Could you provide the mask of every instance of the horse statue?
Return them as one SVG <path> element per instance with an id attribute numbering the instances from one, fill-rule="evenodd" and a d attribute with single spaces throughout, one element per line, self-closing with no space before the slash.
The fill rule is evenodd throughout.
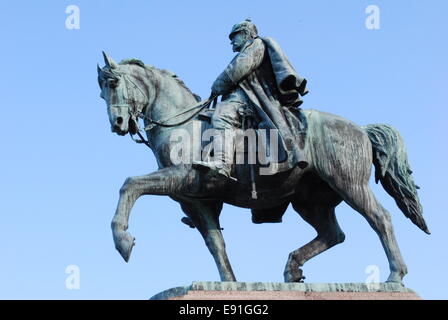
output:
<path id="1" fill-rule="evenodd" d="M 303 169 L 298 167 L 270 176 L 258 176 L 258 198 L 251 197 L 251 185 L 230 179 L 221 179 L 205 174 L 188 163 L 173 163 L 170 153 L 183 142 L 172 139 L 172 135 L 180 128 L 193 136 L 195 122 L 199 121 L 197 109 L 191 107 L 198 104 L 200 98 L 191 92 L 174 73 L 146 65 L 138 59 L 128 59 L 117 63 L 104 52 L 105 67 L 98 67 L 98 80 L 101 91 L 101 97 L 105 100 L 112 131 L 119 135 L 138 134 L 152 150 L 159 166 L 158 170 L 146 175 L 127 178 L 120 190 L 117 208 L 111 224 L 115 246 L 125 261 L 129 260 L 135 239 L 127 230 L 131 209 L 138 198 L 143 195 L 165 195 L 178 202 L 186 216 L 182 220 L 199 231 L 215 261 L 222 281 L 236 281 L 226 250 L 219 218 L 224 203 L 250 209 L 259 222 L 279 222 L 290 203 L 296 212 L 317 231 L 317 235 L 313 240 L 289 254 L 284 272 L 284 282 L 301 282 L 304 278 L 301 267 L 311 258 L 344 241 L 345 235 L 338 224 L 335 214 L 335 207 L 344 201 L 364 217 L 379 237 L 389 262 L 390 274 L 387 281 L 401 283 L 407 269 L 396 241 L 389 212 L 376 199 L 368 184 L 372 165 L 374 165 L 376 182 L 380 181 L 386 191 L 392 196 L 403 213 L 425 233 L 430 234 L 422 214 L 422 210 L 402 139 L 397 131 L 389 125 L 378 124 L 361 127 L 339 116 L 313 110 L 302 110 L 307 122 L 307 131 L 305 149 L 309 156 L 309 165 Z M 139 117 L 144 119 L 147 141 L 139 132 Z M 170 119 L 171 126 L 161 119 Z"/>

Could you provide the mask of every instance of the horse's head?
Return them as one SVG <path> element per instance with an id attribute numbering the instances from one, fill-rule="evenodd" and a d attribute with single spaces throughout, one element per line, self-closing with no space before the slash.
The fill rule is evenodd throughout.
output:
<path id="1" fill-rule="evenodd" d="M 108 113 L 112 131 L 120 135 L 124 135 L 128 133 L 135 134 L 138 130 L 138 116 L 148 103 L 148 98 L 143 89 L 137 82 L 132 73 L 132 68 L 128 65 L 116 64 L 108 55 L 103 52 L 105 63 L 105 67 L 101 68 L 97 66 L 98 76 L 98 82 L 101 89 L 101 97 L 106 101 Z"/>

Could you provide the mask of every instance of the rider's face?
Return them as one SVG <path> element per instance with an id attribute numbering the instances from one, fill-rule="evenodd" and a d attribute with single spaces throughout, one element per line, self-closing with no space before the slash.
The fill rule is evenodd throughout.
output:
<path id="1" fill-rule="evenodd" d="M 233 36 L 231 39 L 231 43 L 234 52 L 239 52 L 242 48 L 248 39 L 247 35 L 245 32 L 241 31 L 233 35 Z"/>

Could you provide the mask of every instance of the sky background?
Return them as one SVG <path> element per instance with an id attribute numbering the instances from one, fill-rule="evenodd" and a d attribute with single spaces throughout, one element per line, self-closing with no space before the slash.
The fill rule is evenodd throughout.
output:
<path id="1" fill-rule="evenodd" d="M 192 91 L 204 97 L 209 96 L 211 84 L 234 55 L 227 36 L 233 24 L 251 16 L 261 35 L 275 37 L 300 74 L 308 79 L 310 92 L 302 106 L 340 115 L 358 124 L 387 123 L 398 129 L 405 141 L 427 222 L 433 235 L 427 236 L 408 220 L 382 188 L 371 183 L 379 200 L 391 213 L 397 239 L 409 271 L 403 282 L 425 299 L 448 299 L 448 240 L 446 151 L 448 54 L 447 33 L 448 1 L 418 1 L 244 1 L 26 1 L 0 2 L 1 75 L 0 80 L 2 123 L 1 127 L 0 212 L 0 299 L 146 299 L 163 290 L 197 281 L 220 281 L 217 269 L 199 233 L 179 222 L 183 215 L 177 203 L 166 197 L 148 196 L 140 198 L 132 211 L 129 230 L 137 239 L 129 264 L 124 262 L 114 247 L 110 226 L 118 198 L 118 191 L 126 177 L 145 174 L 157 170 L 155 158 L 148 148 L 111 133 L 104 101 L 99 98 L 96 64 L 104 65 L 101 50 L 105 51 L 116 60 L 135 57 L 149 64 L 176 72 Z M 252 225 L 249 210 L 225 205 L 220 218 L 229 256 L 238 281 L 282 282 L 287 255 L 315 237 L 315 231 L 289 207 L 281 224 Z M 313 259 L 303 267 L 307 282 L 364 282 L 369 275 L 365 271 L 370 264 L 379 267 L 381 281 L 385 281 L 389 273 L 387 259 L 377 236 L 360 214 L 342 203 L 336 210 L 339 223 L 346 235 L 346 241 Z M 380 30 L 368 30 L 365 26 L 367 5 L 377 5 L 380 10 Z M 80 10 L 80 30 L 70 30 L 65 26 L 67 5 L 77 5 Z M 74 264 L 80 269 L 80 290 L 66 289 L 66 267 Z"/>

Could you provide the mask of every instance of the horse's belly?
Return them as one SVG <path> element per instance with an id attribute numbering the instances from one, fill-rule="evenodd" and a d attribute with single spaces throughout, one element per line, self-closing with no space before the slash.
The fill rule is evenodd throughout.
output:
<path id="1" fill-rule="evenodd" d="M 233 187 L 228 188 L 221 195 L 225 203 L 228 203 L 240 207 L 255 209 L 267 209 L 265 208 L 273 207 L 290 200 L 295 195 L 297 183 L 304 172 L 305 171 L 297 167 L 287 172 L 279 173 L 273 176 L 258 176 L 255 185 L 255 191 L 251 184 L 244 184 L 234 183 Z M 256 199 L 252 198 L 256 193 Z"/>

